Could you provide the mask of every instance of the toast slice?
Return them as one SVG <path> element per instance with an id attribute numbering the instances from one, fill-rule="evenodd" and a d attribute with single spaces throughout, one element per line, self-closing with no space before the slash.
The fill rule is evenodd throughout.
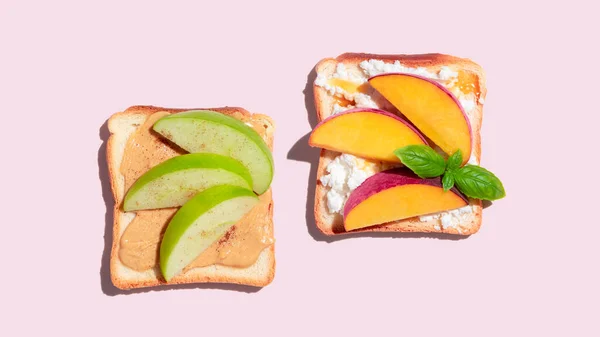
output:
<path id="1" fill-rule="evenodd" d="M 119 258 L 120 240 L 125 230 L 135 217 L 135 212 L 124 212 L 122 208 L 122 202 L 126 193 L 125 180 L 120 168 L 124 157 L 128 139 L 153 114 L 159 112 L 175 113 L 192 109 L 171 109 L 149 106 L 132 106 L 126 110 L 112 115 L 108 121 L 108 127 L 111 134 L 107 143 L 107 160 L 112 190 L 115 202 L 114 211 L 113 238 L 110 263 L 111 280 L 116 287 L 122 289 L 127 289 L 172 284 L 199 283 L 215 282 L 220 283 L 230 283 L 261 287 L 267 285 L 273 280 L 275 271 L 275 264 L 274 243 L 263 250 L 253 265 L 245 268 L 236 268 L 217 264 L 201 267 L 188 269 L 167 283 L 162 277 L 158 264 L 153 268 L 143 271 L 136 271 L 124 265 Z M 268 116 L 259 114 L 251 114 L 242 108 L 232 107 L 204 109 L 219 112 L 239 119 L 246 123 L 252 124 L 254 128 L 262 128 L 259 133 L 272 151 L 273 147 L 274 122 Z M 273 203 L 270 189 L 260 197 L 267 198 L 268 207 L 258 218 L 255 226 L 264 226 L 268 231 L 273 232 Z"/>
<path id="2" fill-rule="evenodd" d="M 486 89 L 484 71 L 479 65 L 467 59 L 441 54 L 397 55 L 384 55 L 353 53 L 347 53 L 334 58 L 323 59 L 316 66 L 317 77 L 313 86 L 316 111 L 320 122 L 331 115 L 354 106 L 378 108 L 402 115 L 397 109 L 370 86 L 357 94 L 348 93 L 346 89 L 330 84 L 330 78 L 338 78 L 356 82 L 366 81 L 368 77 L 382 73 L 395 72 L 408 72 L 435 79 L 454 92 L 465 109 L 472 129 L 473 149 L 469 163 L 479 164 L 481 152 L 481 138 L 480 133 Z M 475 234 L 480 229 L 482 218 L 482 205 L 480 200 L 469 199 L 469 206 L 457 210 L 402 220 L 356 230 L 351 232 L 403 232 L 444 233 L 462 235 Z M 328 167 L 332 162 L 339 167 L 338 163 L 342 163 L 349 170 L 353 170 L 357 167 L 368 167 L 367 176 L 390 167 L 380 162 L 365 161 L 359 158 L 323 149 L 321 153 L 317 173 L 314 212 L 317 226 L 326 236 L 346 233 L 340 212 L 331 211 L 328 206 L 329 194 L 332 189 L 331 181 L 336 180 L 328 173 Z M 337 179 L 337 184 L 343 183 L 345 192 L 349 189 L 347 182 Z M 467 95 L 461 91 L 468 91 Z"/>

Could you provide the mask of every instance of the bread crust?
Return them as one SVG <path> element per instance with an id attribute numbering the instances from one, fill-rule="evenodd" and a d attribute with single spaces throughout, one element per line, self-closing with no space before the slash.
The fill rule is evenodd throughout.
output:
<path id="1" fill-rule="evenodd" d="M 111 188 L 114 200 L 114 208 L 113 233 L 110 262 L 110 268 L 111 280 L 115 287 L 125 290 L 129 289 L 167 285 L 198 283 L 231 283 L 259 287 L 263 287 L 271 283 L 274 278 L 276 265 L 274 244 L 263 250 L 255 264 L 246 268 L 239 268 L 217 265 L 191 269 L 182 274 L 174 277 L 168 283 L 163 279 L 158 267 L 146 272 L 135 272 L 121 264 L 118 255 L 119 244 L 121 233 L 121 218 L 125 213 L 122 209 L 122 203 L 125 193 L 124 186 L 119 186 L 118 179 L 120 162 L 123 156 L 116 150 L 118 123 L 125 118 L 138 118 L 140 126 L 148 116 L 160 111 L 165 111 L 171 113 L 193 110 L 210 110 L 215 111 L 238 118 L 250 118 L 261 121 L 265 127 L 267 134 L 267 145 L 273 151 L 273 136 L 275 125 L 273 121 L 269 116 L 261 114 L 252 114 L 240 107 L 201 108 L 187 109 L 176 109 L 151 106 L 132 106 L 124 111 L 113 114 L 108 121 L 109 130 L 111 134 L 107 142 L 106 153 Z M 271 197 L 268 217 L 270 226 L 273 226 L 273 201 Z"/>
<path id="2" fill-rule="evenodd" d="M 471 199 L 470 203 L 473 207 L 473 213 L 462 223 L 455 227 L 442 228 L 437 221 L 420 221 L 418 217 L 383 224 L 355 230 L 347 232 L 343 225 L 342 215 L 329 213 L 326 203 L 327 188 L 320 183 L 321 176 L 327 174 L 326 167 L 339 153 L 322 149 L 317 170 L 317 177 L 314 214 L 316 223 L 320 231 L 326 235 L 339 235 L 348 233 L 367 232 L 396 232 L 439 233 L 462 235 L 470 235 L 475 233 L 480 229 L 482 220 L 482 204 L 480 200 Z M 481 66 L 471 60 L 454 56 L 436 53 L 426 54 L 398 54 L 394 55 L 388 54 L 344 53 L 335 58 L 326 58 L 320 61 L 315 68 L 318 75 L 330 76 L 334 71 L 338 63 L 343 63 L 347 68 L 356 67 L 363 61 L 373 59 L 392 62 L 399 61 L 405 66 L 414 67 L 423 67 L 433 72 L 439 71 L 442 66 L 446 66 L 474 73 L 479 83 L 480 97 L 485 99 L 487 92 L 485 74 Z M 313 83 L 315 106 L 319 123 L 331 114 L 334 98 L 323 88 Z M 481 138 L 480 133 L 483 114 L 483 104 L 478 101 L 475 110 L 468 114 L 473 134 L 473 152 L 479 163 L 481 157 Z"/>

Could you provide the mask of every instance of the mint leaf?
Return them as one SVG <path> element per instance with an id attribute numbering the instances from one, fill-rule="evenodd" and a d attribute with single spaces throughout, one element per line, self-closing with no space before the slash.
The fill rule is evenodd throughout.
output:
<path id="1" fill-rule="evenodd" d="M 395 150 L 394 153 L 400 159 L 402 163 L 410 169 L 417 175 L 422 178 L 431 178 L 441 176 L 444 172 L 446 168 L 445 159 L 431 148 L 431 147 L 424 145 L 410 145 Z"/>
<path id="2" fill-rule="evenodd" d="M 471 165 L 467 165 L 453 172 L 456 185 L 460 191 L 469 197 L 484 200 L 495 200 L 503 198 L 506 194 L 503 186 L 500 180 L 491 172 L 479 166 Z"/>
<path id="3" fill-rule="evenodd" d="M 463 160 L 462 153 L 460 149 L 459 149 L 447 159 L 447 171 L 453 171 L 457 169 L 461 166 Z"/>
<path id="4" fill-rule="evenodd" d="M 442 183 L 444 191 L 446 191 L 450 190 L 453 186 L 455 182 L 453 172 L 447 170 L 442 179 Z"/>

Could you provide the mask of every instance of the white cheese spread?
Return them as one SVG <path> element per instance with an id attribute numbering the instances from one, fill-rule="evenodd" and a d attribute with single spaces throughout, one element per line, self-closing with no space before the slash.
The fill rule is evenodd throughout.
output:
<path id="1" fill-rule="evenodd" d="M 371 161 L 359 158 L 349 154 L 341 154 L 327 165 L 326 170 L 328 174 L 321 176 L 320 180 L 323 185 L 328 187 L 327 198 L 327 206 L 330 213 L 343 213 L 343 208 L 351 192 L 364 182 L 368 178 L 379 172 L 393 167 L 395 165 Z"/>
<path id="2" fill-rule="evenodd" d="M 432 221 L 436 221 L 434 228 L 437 230 L 452 228 L 456 229 L 460 232 L 459 226 L 473 211 L 473 206 L 469 205 L 462 207 L 454 210 L 441 212 L 433 214 L 421 216 L 419 217 L 420 221 L 425 222 Z"/>
<path id="3" fill-rule="evenodd" d="M 371 108 L 381 108 L 383 104 L 375 102 L 372 97 L 373 96 L 362 93 L 358 93 L 354 94 L 353 99 L 355 101 L 356 107 Z"/>
<path id="4" fill-rule="evenodd" d="M 325 89 L 332 96 L 338 94 L 336 95 L 344 96 L 344 92 L 345 92 L 342 88 L 335 86 L 329 85 L 328 80 L 325 76 L 319 75 L 315 81 L 315 84 Z"/>
<path id="5" fill-rule="evenodd" d="M 367 81 L 367 78 L 361 75 L 359 76 L 355 74 L 351 73 L 348 72 L 344 64 L 342 63 L 338 63 L 336 67 L 336 71 L 332 76 L 333 78 L 337 78 L 345 80 L 356 83 L 361 84 Z"/>
<path id="6" fill-rule="evenodd" d="M 442 66 L 438 74 L 439 79 L 444 80 L 449 80 L 456 79 L 458 76 L 458 72 L 457 72 L 446 66 Z"/>
<path id="7" fill-rule="evenodd" d="M 355 107 L 351 105 L 343 107 L 344 106 L 341 106 L 337 103 L 335 103 L 333 107 L 332 115 L 334 115 L 345 111 L 351 109 Z"/>
<path id="8" fill-rule="evenodd" d="M 385 73 L 405 73 L 417 75 L 433 79 L 440 79 L 439 75 L 428 71 L 427 68 L 421 67 L 416 68 L 406 67 L 402 65 L 398 60 L 393 63 L 386 63 L 380 60 L 369 60 L 367 61 L 362 61 L 359 66 L 364 72 L 368 77 L 379 75 Z M 458 76 L 458 73 L 454 72 L 450 73 L 445 69 L 444 75 L 455 75 L 454 77 Z"/>
<path id="9" fill-rule="evenodd" d="M 470 99 L 466 99 L 462 97 L 458 99 L 461 105 L 466 112 L 471 112 L 477 105 L 477 104 L 474 100 Z"/>
<path id="10" fill-rule="evenodd" d="M 359 85 L 367 81 L 369 77 L 386 73 L 405 73 L 417 75 L 436 80 L 453 92 L 466 112 L 471 112 L 477 105 L 477 101 L 474 95 L 463 95 L 458 88 L 452 88 L 458 78 L 458 72 L 446 66 L 442 66 L 437 73 L 431 72 L 426 68 L 422 67 L 413 68 L 402 65 L 398 60 L 392 63 L 385 63 L 384 61 L 371 59 L 363 61 L 358 65 L 362 73 L 349 72 L 344 63 L 337 63 L 335 72 L 328 78 L 320 73 L 314 83 L 325 89 L 329 94 L 333 96 L 337 95 L 355 103 L 356 107 L 382 108 L 382 104 L 376 100 L 370 95 L 359 92 L 352 93 L 346 92 L 343 88 L 329 84 L 329 79 L 334 78 L 345 80 Z"/>

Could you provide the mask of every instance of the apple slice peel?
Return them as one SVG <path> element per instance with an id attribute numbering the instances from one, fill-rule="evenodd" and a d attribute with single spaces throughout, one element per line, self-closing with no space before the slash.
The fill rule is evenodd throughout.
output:
<path id="1" fill-rule="evenodd" d="M 259 199 L 253 191 L 236 186 L 226 185 L 220 185 L 212 187 L 197 194 L 180 208 L 175 214 L 169 223 L 161 242 L 159 259 L 162 274 L 166 281 L 170 281 L 174 277 L 179 274 L 204 251 L 220 238 L 258 203 Z"/>
<path id="2" fill-rule="evenodd" d="M 213 153 L 231 157 L 239 161 L 247 167 L 252 177 L 254 191 L 259 194 L 263 193 L 269 188 L 273 178 L 274 170 L 274 163 L 271 151 L 263 139 L 254 129 L 233 117 L 209 110 L 192 110 L 166 116 L 157 121 L 153 127 L 155 131 L 190 153 Z"/>
<path id="3" fill-rule="evenodd" d="M 123 202 L 123 211 L 134 211 L 146 209 L 156 209 L 181 206 L 197 193 L 205 189 L 216 185 L 227 184 L 248 188 L 252 187 L 252 179 L 246 167 L 236 160 L 225 156 L 209 153 L 196 153 L 177 156 L 167 160 L 150 169 L 136 180 L 127 193 Z"/>

